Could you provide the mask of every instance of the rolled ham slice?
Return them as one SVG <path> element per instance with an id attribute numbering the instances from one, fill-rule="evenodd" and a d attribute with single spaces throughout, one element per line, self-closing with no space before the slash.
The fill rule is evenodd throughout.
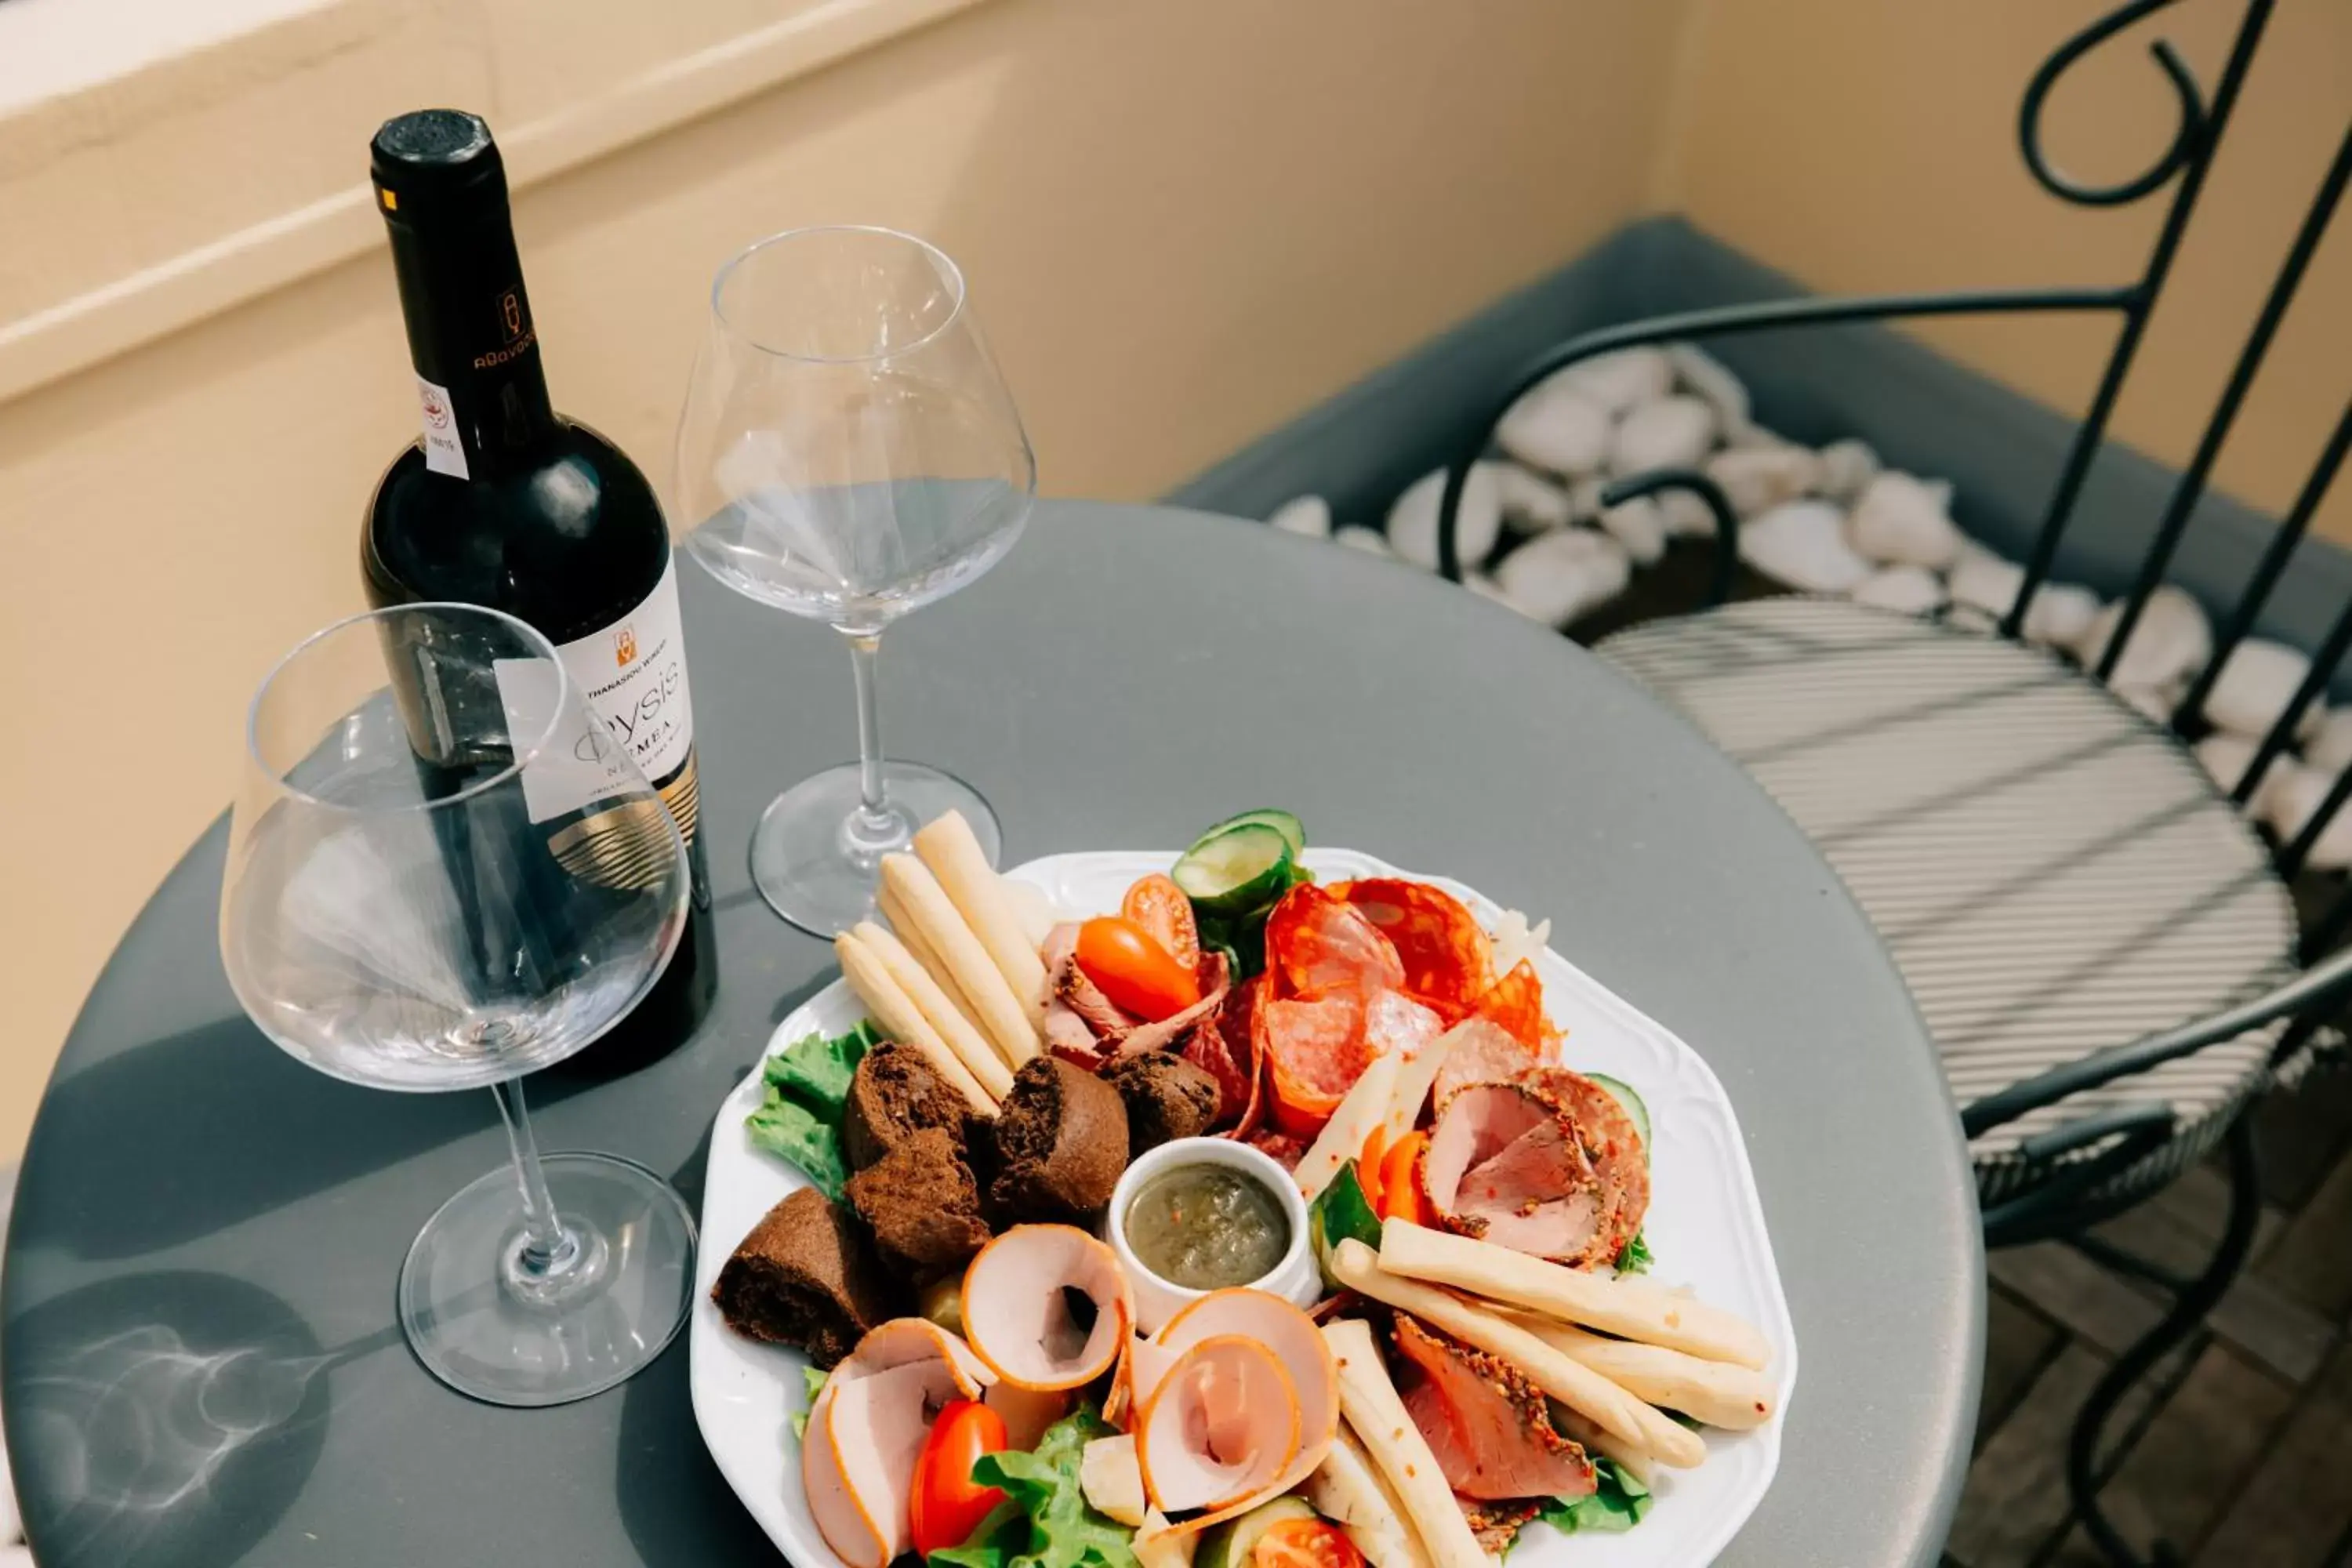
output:
<path id="1" fill-rule="evenodd" d="M 1272 1350 L 1255 1339 L 1223 1334 L 1202 1339 L 1181 1352 L 1136 1413 L 1136 1457 L 1149 1501 L 1164 1511 L 1216 1509 L 1269 1495 L 1297 1454 L 1302 1414 L 1292 1380 Z"/>
<path id="2" fill-rule="evenodd" d="M 1025 1391 L 1052 1391 L 1076 1388 L 1111 1369 L 1129 1340 L 1134 1313 L 1128 1279 L 1109 1247 L 1081 1229 L 1064 1225 L 1024 1225 L 1010 1228 L 985 1246 L 968 1268 L 961 1289 L 961 1310 L 971 1350 L 995 1376 Z"/>
<path id="3" fill-rule="evenodd" d="M 1610 1200 L 1588 1157 L 1575 1119 L 1555 1096 L 1525 1081 L 1469 1083 L 1442 1103 L 1423 1160 L 1424 1181 L 1433 1209 L 1446 1228 L 1538 1257 L 1577 1264 L 1609 1260 Z"/>
<path id="4" fill-rule="evenodd" d="M 980 1397 L 994 1377 L 963 1341 L 925 1320 L 899 1319 L 877 1326 L 833 1372 L 812 1409 L 802 1452 L 803 1480 L 811 1512 L 827 1543 L 849 1568 L 883 1568 L 911 1546 L 910 1486 L 915 1466 L 938 1410 L 952 1400 Z"/>

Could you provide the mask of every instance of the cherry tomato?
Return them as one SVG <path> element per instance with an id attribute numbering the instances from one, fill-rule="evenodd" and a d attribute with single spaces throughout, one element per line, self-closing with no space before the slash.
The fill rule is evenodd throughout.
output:
<path id="1" fill-rule="evenodd" d="M 944 1406 L 933 1425 L 917 1461 L 910 1490 L 910 1515 L 914 1547 L 923 1554 L 962 1544 L 992 1510 L 1006 1499 L 1002 1489 L 979 1485 L 971 1479 L 972 1466 L 983 1455 L 1003 1451 L 1009 1443 L 1005 1423 L 994 1409 L 976 1401 L 954 1401 Z"/>
<path id="2" fill-rule="evenodd" d="M 1382 1156 L 1380 1176 L 1381 1202 L 1378 1211 L 1383 1218 L 1400 1218 L 1417 1225 L 1429 1226 L 1433 1216 L 1421 1181 L 1418 1158 L 1430 1142 L 1426 1132 L 1414 1131 L 1398 1140 Z"/>
<path id="3" fill-rule="evenodd" d="M 1376 1215 L 1381 1213 L 1381 1161 L 1386 1143 L 1386 1125 L 1376 1125 L 1367 1137 L 1357 1160 L 1358 1181 L 1368 1205 Z"/>
<path id="4" fill-rule="evenodd" d="M 1287 1519 L 1273 1524 L 1259 1538 L 1252 1551 L 1252 1568 L 1364 1568 L 1365 1559 L 1350 1539 L 1338 1526 L 1320 1519 Z"/>
<path id="5" fill-rule="evenodd" d="M 1202 1000 L 1197 976 L 1135 923 L 1121 917 L 1097 917 L 1081 925 L 1076 952 L 1076 963 L 1116 1005 L 1150 1022 L 1163 1019 Z"/>
<path id="6" fill-rule="evenodd" d="M 1155 873 L 1139 879 L 1129 889 L 1122 901 L 1120 915 L 1149 935 L 1188 970 L 1197 970 L 1202 952 L 1198 928 L 1191 900 L 1168 875 Z"/>

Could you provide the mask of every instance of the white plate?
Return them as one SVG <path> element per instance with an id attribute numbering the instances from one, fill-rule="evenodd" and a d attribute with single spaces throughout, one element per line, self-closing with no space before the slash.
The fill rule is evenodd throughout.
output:
<path id="1" fill-rule="evenodd" d="M 1646 1100 L 1653 1125 L 1653 1201 L 1645 1225 L 1658 1278 L 1756 1323 L 1771 1344 L 1784 1411 L 1796 1380 L 1797 1346 L 1740 1132 L 1723 1088 L 1703 1058 L 1672 1034 L 1555 953 L 1538 957 L 1549 1015 L 1565 1032 L 1568 1064 L 1622 1079 Z M 807 1568 L 836 1563 L 806 1510 L 788 1416 L 803 1407 L 803 1356 L 729 1331 L 709 1295 L 730 1251 L 774 1204 L 806 1182 L 793 1167 L 751 1147 L 742 1124 L 762 1098 L 757 1068 L 721 1104 L 713 1128 L 706 1175 L 689 1351 L 695 1415 L 709 1451 L 741 1500 L 787 1557 Z M 1762 1498 L 1779 1464 L 1780 1417 L 1748 1434 L 1707 1433 L 1708 1461 L 1695 1470 L 1661 1472 L 1654 1504 L 1640 1526 L 1623 1534 L 1561 1534 L 1533 1525 L 1510 1558 L 1511 1568 L 1610 1568 L 1708 1563 L 1728 1542 Z M 1042 889 L 1058 909 L 1075 916 L 1115 910 L 1132 880 L 1171 865 L 1174 855 L 1118 852 L 1061 855 L 1034 861 L 1008 874 Z M 1306 859 L 1322 879 L 1407 875 L 1460 896 L 1490 928 L 1501 911 L 1492 901 L 1444 878 L 1412 876 L 1350 850 L 1309 850 Z M 860 1022 L 864 1009 L 838 980 L 776 1026 L 770 1050 L 812 1032 L 842 1034 Z"/>

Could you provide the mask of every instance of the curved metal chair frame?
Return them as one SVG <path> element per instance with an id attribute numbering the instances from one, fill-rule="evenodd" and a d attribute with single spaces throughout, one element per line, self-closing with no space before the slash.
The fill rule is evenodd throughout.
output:
<path id="1" fill-rule="evenodd" d="M 2041 113 L 2055 84 L 2080 57 L 2177 0 L 2132 0 L 2067 39 L 2033 72 L 2021 99 L 2017 132 L 2024 163 L 2042 188 L 2064 203 L 2089 207 L 2131 205 L 2170 186 L 2171 195 L 2143 272 L 2126 284 L 1782 300 L 1683 311 L 1586 333 L 1535 357 L 1494 402 L 1479 431 L 1448 463 L 1437 537 L 1441 574 L 1462 580 L 1455 521 L 1469 472 L 1506 411 L 1536 384 L 1576 363 L 1622 348 L 1811 326 L 2011 312 L 2110 312 L 2120 323 L 2105 368 L 2063 459 L 2024 565 L 2024 582 L 1998 634 L 2017 641 L 2034 595 L 2045 584 L 2276 1 L 2248 0 L 2210 99 L 2168 40 L 2149 47 L 2176 100 L 2179 117 L 2169 142 L 2143 172 L 2108 185 L 2085 185 L 2057 170 L 2042 147 Z M 2244 1263 L 2259 1213 L 2250 1121 L 2240 1114 L 2225 1136 L 2231 1203 L 2222 1238 L 2203 1274 L 2180 1280 L 2078 1234 L 2145 1198 L 2154 1187 L 2128 1180 L 2137 1169 L 2171 1170 L 2147 1158 L 2174 1137 L 2179 1121 L 2171 1104 L 2152 1101 L 2101 1110 L 2029 1140 L 2024 1152 L 2045 1175 L 2029 1189 L 1990 1205 L 1983 1216 L 1989 1246 L 2066 1236 L 2097 1258 L 2173 1289 L 2177 1302 L 2159 1325 L 2116 1361 L 2086 1404 L 2070 1443 L 2068 1478 L 2077 1519 L 2113 1562 L 2141 1561 L 2098 1507 L 2100 1436 L 2125 1392 L 2201 1323 Z M 2346 891 L 2304 939 L 2304 973 L 2237 1005 L 2148 1037 L 2103 1048 L 1980 1098 L 1961 1110 L 1962 1130 L 1971 1140 L 2038 1110 L 2268 1026 L 2282 1026 L 2272 1066 L 2300 1058 L 2334 1008 L 2352 994 L 2352 949 L 2329 953 L 2352 926 L 2352 890 Z M 2352 126 L 2348 126 L 2281 263 L 2194 451 L 2163 510 L 2094 677 L 2107 680 L 2174 555 L 2218 456 L 2352 174 Z M 2253 626 L 2352 445 L 2350 399 L 2238 598 L 2219 619 L 2213 654 L 2170 715 L 2175 733 L 2194 740 L 2206 727 L 2201 711 L 2221 666 Z M 2327 632 L 2305 680 L 2259 746 L 2231 797 L 2248 802 L 2352 647 L 2352 604 Z M 1604 492 L 1605 504 L 1674 488 L 1696 493 L 1717 522 L 1717 561 L 1709 604 L 1728 598 L 1738 557 L 1738 520 L 1725 495 L 1703 472 L 1677 468 L 1620 479 Z M 2281 879 L 2292 878 L 2352 790 L 2348 767 L 2305 825 L 2272 857 Z"/>

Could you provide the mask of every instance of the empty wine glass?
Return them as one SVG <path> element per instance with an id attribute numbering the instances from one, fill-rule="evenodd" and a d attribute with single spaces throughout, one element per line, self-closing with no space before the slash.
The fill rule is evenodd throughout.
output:
<path id="1" fill-rule="evenodd" d="M 492 1087 L 509 1136 L 513 1166 L 482 1176 L 443 1205 L 415 1239 L 399 1279 L 400 1318 L 425 1367 L 461 1392 L 501 1405 L 545 1405 L 583 1397 L 622 1382 L 660 1352 L 684 1320 L 695 1227 L 680 1196 L 655 1173 L 610 1154 L 537 1152 L 516 1079 L 586 1047 L 648 993 L 685 930 L 689 878 L 683 841 L 659 797 L 588 707 L 548 639 L 511 616 L 475 605 L 420 604 L 379 610 L 330 626 L 286 655 L 255 695 L 224 878 L 220 934 L 227 976 L 243 1008 L 277 1045 L 317 1069 L 368 1087 L 415 1091 Z"/>
<path id="2" fill-rule="evenodd" d="M 976 579 L 1010 549 L 1030 514 L 1035 465 L 1014 405 L 975 323 L 961 270 L 940 250 L 913 237 L 873 226 L 793 230 L 758 242 L 730 261 L 714 280 L 710 327 L 693 375 L 677 442 L 676 493 L 682 514 L 696 522 L 687 550 L 723 584 L 758 601 L 835 626 L 850 646 L 858 709 L 860 760 L 801 781 L 769 804 L 751 839 L 752 879 L 771 906 L 799 928 L 829 936 L 869 917 L 880 858 L 907 845 L 916 827 L 952 808 L 963 813 L 992 861 L 1000 840 L 993 811 L 971 785 L 932 766 L 885 759 L 878 725 L 876 659 L 881 633 L 893 620 Z"/>

